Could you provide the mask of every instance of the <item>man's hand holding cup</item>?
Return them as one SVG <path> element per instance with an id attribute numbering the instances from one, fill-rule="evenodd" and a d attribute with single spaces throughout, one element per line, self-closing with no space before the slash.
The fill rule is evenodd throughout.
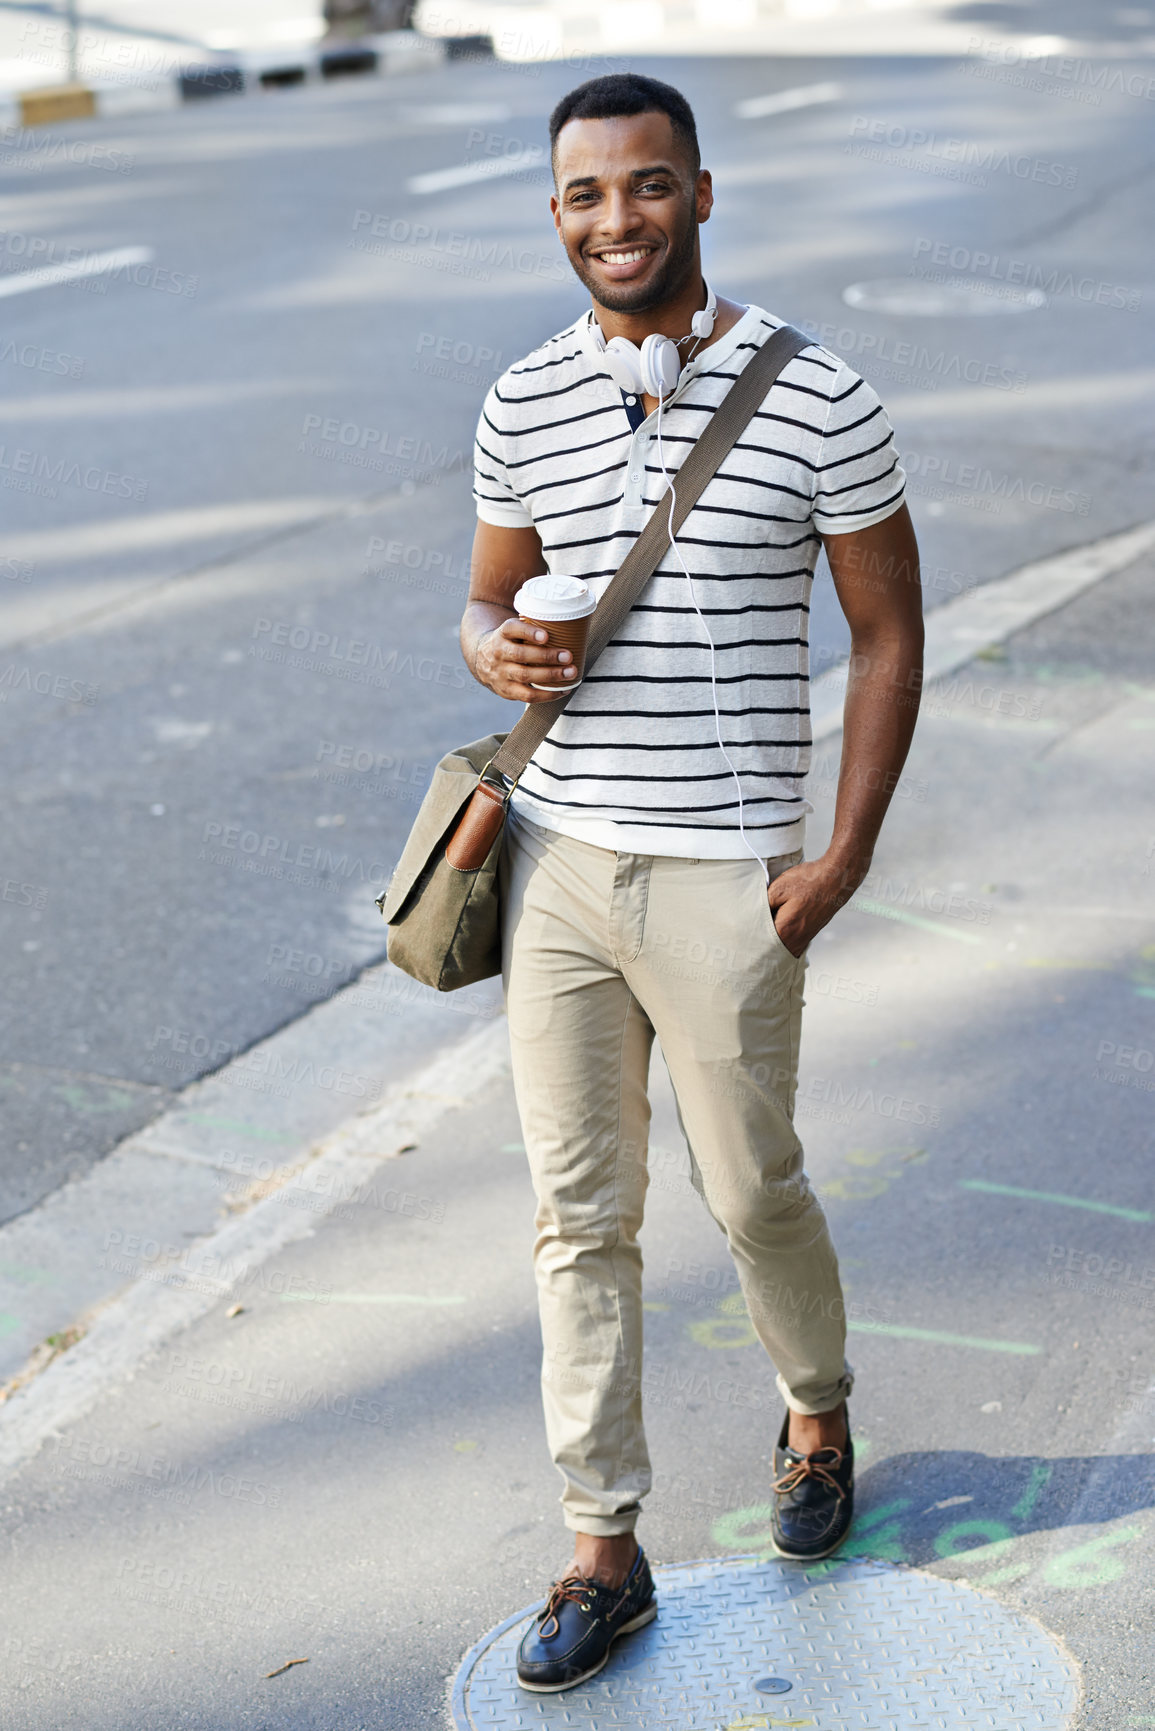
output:
<path id="1" fill-rule="evenodd" d="M 582 681 L 590 620 L 597 603 L 590 586 L 575 578 L 546 575 L 526 580 L 513 599 L 520 617 L 507 620 L 479 640 L 476 653 L 476 670 L 482 681 L 500 696 L 525 703 L 550 702 Z"/>

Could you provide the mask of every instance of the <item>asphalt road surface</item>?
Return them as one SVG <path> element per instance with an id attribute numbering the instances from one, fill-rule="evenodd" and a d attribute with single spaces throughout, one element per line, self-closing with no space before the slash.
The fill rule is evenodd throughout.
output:
<path id="1" fill-rule="evenodd" d="M 384 952 L 374 897 L 395 860 L 432 764 L 446 747 L 508 721 L 500 702 L 469 682 L 455 646 L 472 524 L 468 460 L 479 401 L 495 373 L 582 309 L 549 221 L 543 154 L 548 110 L 565 87 L 594 69 L 455 63 L 434 74 L 269 92 L 115 122 L 77 123 L 6 146 L 0 241 L 3 341 L 0 719 L 7 763 L 3 900 L 4 1005 L 0 1219 L 25 1210 L 161 1110 L 174 1091 L 294 1017 Z M 1138 87 L 1081 82 L 1079 75 L 986 63 L 824 59 L 646 61 L 692 98 L 719 199 L 705 239 L 710 280 L 813 329 L 877 384 L 892 414 L 907 464 L 932 605 L 1031 559 L 1138 521 L 1151 462 L 1155 369 L 1147 304 L 1151 291 L 1151 102 Z M 972 285 L 964 310 L 900 315 L 873 289 L 846 304 L 847 286 L 890 279 L 930 294 L 943 273 Z M 829 665 L 846 643 L 826 575 L 815 585 L 814 666 Z M 806 106 L 742 119 L 739 104 L 820 83 L 838 88 Z M 418 176 L 510 159 L 517 171 L 432 188 Z M 83 278 L 19 280 L 78 255 L 115 255 Z M 1023 305 L 1023 290 L 1042 281 L 1045 306 Z"/>

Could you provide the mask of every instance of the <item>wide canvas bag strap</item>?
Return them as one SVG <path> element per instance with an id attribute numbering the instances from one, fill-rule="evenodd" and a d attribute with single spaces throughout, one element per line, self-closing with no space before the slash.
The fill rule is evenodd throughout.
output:
<path id="1" fill-rule="evenodd" d="M 679 529 L 707 485 L 752 418 L 785 365 L 813 340 L 786 324 L 771 335 L 737 377 L 675 476 L 674 532 Z M 618 631 L 669 546 L 669 509 L 665 493 L 604 593 L 593 616 L 586 660 L 587 669 Z M 574 693 L 566 690 L 558 700 L 528 706 L 488 767 L 515 782 Z"/>

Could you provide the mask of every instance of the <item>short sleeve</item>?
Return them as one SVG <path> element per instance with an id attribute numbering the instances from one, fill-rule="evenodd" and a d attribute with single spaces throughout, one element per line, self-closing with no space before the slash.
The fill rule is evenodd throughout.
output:
<path id="1" fill-rule="evenodd" d="M 495 388 L 488 393 L 478 424 L 474 457 L 474 494 L 478 519 L 491 525 L 511 528 L 532 527 L 532 516 L 518 496 L 509 477 L 503 453 L 504 439 L 496 419 L 509 407 L 500 403 Z"/>
<path id="2" fill-rule="evenodd" d="M 904 497 L 905 475 L 900 465 L 889 420 L 873 388 L 841 361 L 834 377 L 815 483 L 812 513 L 815 526 L 823 534 L 846 534 L 883 521 L 901 506 Z"/>

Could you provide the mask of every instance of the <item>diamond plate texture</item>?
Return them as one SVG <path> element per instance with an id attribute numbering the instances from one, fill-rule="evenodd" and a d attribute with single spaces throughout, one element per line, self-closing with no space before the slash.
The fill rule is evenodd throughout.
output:
<path id="1" fill-rule="evenodd" d="M 742 1557 L 653 1568 L 659 1606 L 657 1620 L 616 1643 L 606 1669 L 586 1684 L 557 1695 L 533 1695 L 519 1688 L 514 1671 L 517 1644 L 539 1606 L 520 1613 L 486 1635 L 467 1655 L 455 1680 L 452 1709 L 456 1731 L 538 1731 L 556 1727 L 571 1731 L 771 1731 L 780 1727 L 810 1727 L 818 1731 L 1067 1731 L 1080 1695 L 1073 1665 L 1045 1630 L 963 1584 L 861 1558 L 812 1568 Z M 791 1681 L 791 1693 L 769 1698 L 754 1686 L 769 1673 Z"/>

